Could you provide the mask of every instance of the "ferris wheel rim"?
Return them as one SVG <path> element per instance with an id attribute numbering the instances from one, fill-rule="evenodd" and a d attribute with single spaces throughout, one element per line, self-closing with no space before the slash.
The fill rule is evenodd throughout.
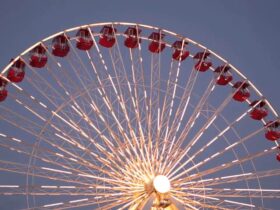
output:
<path id="1" fill-rule="evenodd" d="M 263 94 L 259 91 L 259 90 L 251 81 L 247 79 L 247 77 L 233 65 L 221 56 L 205 46 L 189 38 L 173 32 L 169 30 L 163 29 L 159 27 L 156 27 L 149 25 L 139 23 L 125 22 L 102 22 L 98 23 L 95 23 L 77 26 L 61 31 L 51 35 L 32 45 L 17 56 L 14 60 L 14 62 L 9 63 L 2 71 L 0 74 L 0 77 L 7 78 L 3 77 L 4 73 L 8 71 L 15 61 L 24 55 L 30 52 L 32 49 L 40 44 L 50 40 L 55 37 L 62 34 L 75 31 L 82 28 L 90 28 L 98 26 L 113 25 L 135 26 L 150 29 L 156 30 L 160 30 L 172 36 L 174 36 L 182 40 L 185 40 L 203 49 L 208 51 L 213 55 L 228 65 L 240 76 L 245 80 L 247 80 L 256 93 L 261 97 L 259 98 L 264 98 Z M 271 110 L 276 117 L 279 118 L 279 114 L 267 99 L 264 99 Z"/>
<path id="2" fill-rule="evenodd" d="M 99 23 L 95 23 L 77 26 L 58 32 L 51 35 L 32 45 L 21 53 L 20 52 L 19 56 L 15 57 L 14 61 L 10 63 L 1 71 L 0 76 L 6 79 L 3 75 L 8 71 L 15 61 L 24 55 L 30 52 L 32 49 L 40 44 L 50 40 L 55 37 L 62 34 L 75 31 L 82 28 L 90 28 L 98 26 L 113 25 L 135 26 L 150 29 L 157 30 L 161 30 L 161 31 L 170 35 L 186 41 L 190 42 L 194 45 L 198 46 L 200 48 L 208 51 L 213 55 L 223 62 L 228 65 L 240 76 L 245 80 L 248 81 L 251 86 L 254 90 L 260 97 L 260 98 L 264 98 L 263 94 L 262 94 L 256 86 L 249 80 L 247 78 L 240 70 L 225 59 L 221 56 L 205 46 L 189 38 L 173 32 L 169 30 L 163 29 L 159 27 L 156 27 L 149 25 L 139 23 L 123 22 L 101 22 Z M 279 118 L 279 114 L 267 99 L 264 100 L 268 103 L 267 104 L 274 114 L 275 116 Z"/>

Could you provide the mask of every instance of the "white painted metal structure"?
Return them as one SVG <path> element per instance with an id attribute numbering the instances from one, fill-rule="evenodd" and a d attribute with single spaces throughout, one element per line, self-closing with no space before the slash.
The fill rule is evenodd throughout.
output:
<path id="1" fill-rule="evenodd" d="M 10 195 L 15 198 L 26 197 L 26 209 L 161 209 L 174 209 L 178 208 L 193 209 L 244 209 L 265 208 L 280 202 L 280 187 L 272 183 L 279 182 L 280 168 L 275 156 L 279 150 L 277 141 L 271 143 L 265 139 L 266 124 L 280 121 L 277 112 L 248 78 L 227 61 L 206 47 L 190 39 L 167 30 L 141 24 L 117 22 L 108 22 L 80 26 L 60 32 L 46 38 L 27 49 L 14 60 L 21 59 L 27 64 L 26 75 L 22 83 L 12 83 L 6 78 L 6 74 L 12 66 L 13 61 L 0 74 L 8 83 L 9 96 L 5 101 L 0 103 L 0 188 L 1 200 Z M 48 64 L 40 70 L 28 65 L 30 51 L 40 44 L 47 48 Z M 70 53 L 64 58 L 55 57 L 51 51 L 53 38 L 62 34 L 67 35 L 70 46 Z M 118 30 L 114 35 L 116 42 L 112 48 L 104 48 L 97 43 L 103 26 L 112 26 Z M 198 52 L 210 52 L 213 65 L 208 72 L 200 72 L 195 69 L 193 57 Z M 78 50 L 75 46 L 77 40 L 76 33 L 81 28 L 89 29 L 94 45 L 89 51 Z M 251 96 L 243 103 L 232 100 L 232 95 L 237 92 L 230 87 L 237 81 L 248 82 Z M 215 67 L 225 65 L 230 67 L 234 82 L 226 86 L 216 85 Z M 261 100 L 266 102 L 269 115 L 260 121 L 255 121 L 249 117 L 250 112 L 259 104 L 248 106 L 253 100 Z M 190 51 L 190 56 L 184 61 L 172 59 L 172 43 L 178 40 L 188 43 L 186 49 Z M 138 39 L 143 41 L 134 49 L 124 46 L 123 41 L 127 36 L 124 32 L 127 27 L 134 27 L 141 32 Z M 166 47 L 162 52 L 152 53 L 147 49 L 152 40 L 148 36 L 153 32 L 167 35 L 160 42 L 165 43 Z M 152 184 L 155 177 L 163 174 L 170 182 L 170 190 L 163 194 L 156 191 Z"/>

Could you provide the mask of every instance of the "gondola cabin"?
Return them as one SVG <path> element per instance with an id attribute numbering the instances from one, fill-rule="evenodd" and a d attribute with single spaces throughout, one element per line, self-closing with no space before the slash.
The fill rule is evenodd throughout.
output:
<path id="1" fill-rule="evenodd" d="M 266 131 L 265 136 L 268 140 L 273 141 L 275 141 L 279 139 L 280 137 L 280 122 L 271 122 L 271 121 L 267 123 L 265 127 L 266 127 Z"/>
<path id="2" fill-rule="evenodd" d="M 183 45 L 183 41 L 175 41 L 172 45 L 172 46 L 174 50 L 173 55 L 172 53 L 172 58 L 175 60 L 180 61 L 184 61 L 189 55 L 190 54 L 189 51 L 185 50 L 185 46 L 189 43 L 185 42 L 184 43 Z"/>
<path id="3" fill-rule="evenodd" d="M 107 48 L 112 48 L 116 41 L 115 34 L 117 31 L 116 29 L 111 26 L 104 26 L 101 30 L 101 32 L 100 30 L 101 35 L 99 39 L 99 44 L 104 47 Z"/>
<path id="4" fill-rule="evenodd" d="M 246 101 L 250 96 L 250 93 L 248 89 L 249 88 L 249 84 L 247 82 L 243 82 L 240 81 L 236 82 L 233 86 L 233 92 L 234 90 L 233 98 L 235 101 L 242 102 Z"/>
<path id="5" fill-rule="evenodd" d="M 255 120 L 261 120 L 267 116 L 268 114 L 268 109 L 267 109 L 265 101 L 255 100 L 257 101 L 253 101 L 250 105 L 252 107 L 254 107 L 250 113 L 250 117 Z"/>
<path id="6" fill-rule="evenodd" d="M 207 71 L 212 65 L 212 62 L 210 61 L 209 60 L 210 53 L 208 52 L 198 52 L 193 58 L 197 61 L 195 65 L 195 69 L 198 71 L 203 72 Z"/>
<path id="7" fill-rule="evenodd" d="M 216 84 L 219 85 L 224 86 L 231 82 L 233 78 L 231 74 L 230 73 L 230 67 L 228 65 L 225 65 L 217 67 L 214 71 L 216 79 Z"/>
<path id="8" fill-rule="evenodd" d="M 280 154 L 279 152 L 276 156 L 276 161 L 277 159 L 280 163 Z"/>
<path id="9" fill-rule="evenodd" d="M 53 39 L 52 44 L 52 54 L 55 56 L 60 57 L 64 57 L 68 55 L 66 54 L 68 54 L 70 50 L 70 46 L 69 45 L 67 36 L 63 34 L 64 35 L 59 35 Z"/>
<path id="10" fill-rule="evenodd" d="M 30 66 L 34 67 L 35 68 L 43 68 L 46 64 L 48 60 L 48 58 L 46 52 L 46 48 L 42 45 L 41 44 L 35 47 L 35 48 L 31 50 L 30 55 L 29 62 Z"/>
<path id="11" fill-rule="evenodd" d="M 141 29 L 139 29 L 135 27 L 129 27 L 125 32 L 125 33 L 127 36 L 124 42 L 124 45 L 129 48 L 134 48 L 138 47 L 139 43 L 141 43 L 141 38 L 139 38 L 140 32 L 141 34 Z"/>
<path id="12" fill-rule="evenodd" d="M 166 45 L 163 40 L 165 36 L 165 34 L 157 32 L 152 32 L 154 33 L 150 34 L 149 38 L 151 41 L 149 45 L 149 51 L 153 53 L 159 53 L 163 51 L 165 49 Z"/>
<path id="13" fill-rule="evenodd" d="M 4 101 L 7 97 L 8 95 L 8 91 L 6 89 L 7 81 L 0 77 L 0 102 Z"/>
<path id="14" fill-rule="evenodd" d="M 81 29 L 77 32 L 76 37 L 77 41 L 76 43 L 76 47 L 80 50 L 81 50 L 85 51 L 90 50 L 93 45 L 93 40 L 91 36 L 91 34 L 88 28 L 84 29 Z"/>
<path id="15" fill-rule="evenodd" d="M 17 59 L 8 71 L 7 76 L 7 78 L 12 82 L 17 83 L 21 82 L 24 78 L 25 74 L 25 64 L 23 60 L 19 59 L 18 60 Z"/>

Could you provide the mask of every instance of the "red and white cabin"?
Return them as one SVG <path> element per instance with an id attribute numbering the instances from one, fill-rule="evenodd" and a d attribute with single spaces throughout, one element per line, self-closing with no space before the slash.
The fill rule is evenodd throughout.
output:
<path id="1" fill-rule="evenodd" d="M 267 116 L 268 115 L 268 111 L 265 101 L 261 100 L 257 100 L 253 101 L 250 105 L 252 107 L 254 107 L 250 113 L 250 117 L 255 120 L 261 120 Z"/>
<path id="2" fill-rule="evenodd" d="M 249 89 L 248 89 L 250 85 L 246 82 L 239 81 L 237 82 L 233 85 L 233 91 L 235 92 L 233 96 L 233 98 L 235 101 L 242 102 L 246 101 L 250 96 L 250 94 Z"/>
<path id="3" fill-rule="evenodd" d="M 29 62 L 30 66 L 37 68 L 43 68 L 46 64 L 48 60 L 48 58 L 46 54 L 46 48 L 41 44 L 31 50 L 30 55 Z"/>
<path id="4" fill-rule="evenodd" d="M 209 60 L 210 53 L 205 51 L 204 52 L 200 52 L 196 53 L 196 54 L 193 58 L 197 61 L 195 65 L 195 69 L 198 71 L 203 72 L 207 71 L 212 65 L 212 62 L 210 61 Z"/>
<path id="5" fill-rule="evenodd" d="M 107 48 L 112 48 L 116 41 L 115 36 L 115 32 L 116 34 L 117 30 L 111 26 L 104 26 L 101 30 L 101 32 L 100 30 L 101 35 L 99 39 L 99 44 L 104 47 Z"/>
<path id="6" fill-rule="evenodd" d="M 139 43 L 141 43 L 141 38 L 139 38 L 140 32 L 141 34 L 141 29 L 139 29 L 135 27 L 129 27 L 125 32 L 125 33 L 127 36 L 127 37 L 124 42 L 124 45 L 129 48 L 134 48 L 138 47 Z"/>
<path id="7" fill-rule="evenodd" d="M 173 51 L 172 57 L 173 59 L 179 61 L 183 61 L 189 56 L 190 52 L 186 50 L 185 51 L 185 46 L 189 44 L 186 42 L 185 41 L 183 45 L 183 41 L 175 41 L 172 45 L 173 49 L 174 47 L 174 53 Z"/>
<path id="8" fill-rule="evenodd" d="M 276 158 L 280 163 L 280 154 L 279 152 L 276 156 Z"/>
<path id="9" fill-rule="evenodd" d="M 63 34 L 64 35 L 59 35 L 53 39 L 52 44 L 52 54 L 55 56 L 59 57 L 63 57 L 67 56 L 68 52 L 69 54 L 70 48 L 68 41 L 68 37 L 67 36 Z"/>
<path id="10" fill-rule="evenodd" d="M 280 122 L 276 121 L 276 122 L 269 121 L 271 122 L 269 122 L 265 125 L 266 129 L 265 137 L 269 140 L 271 141 L 275 141 L 279 139 L 280 137 Z"/>
<path id="11" fill-rule="evenodd" d="M 219 85 L 224 86 L 231 82 L 233 78 L 231 74 L 230 73 L 230 67 L 227 65 L 221 65 L 223 66 L 218 66 L 214 71 L 215 75 L 217 79 L 216 80 L 216 84 Z"/>
<path id="12" fill-rule="evenodd" d="M 4 101 L 7 97 L 8 95 L 8 91 L 6 89 L 7 81 L 0 77 L 0 102 Z"/>
<path id="13" fill-rule="evenodd" d="M 18 59 L 18 61 L 17 59 L 8 71 L 7 76 L 7 78 L 12 82 L 17 83 L 21 82 L 24 78 L 25 74 L 25 64 L 23 60 L 22 59 Z"/>
<path id="14" fill-rule="evenodd" d="M 151 39 L 152 40 L 150 44 L 149 45 L 149 51 L 153 53 L 158 53 L 162 52 L 165 49 L 166 45 L 163 40 L 165 36 L 165 34 L 158 32 L 152 32 L 154 33 L 150 34 L 149 39 Z"/>
<path id="15" fill-rule="evenodd" d="M 78 31 L 76 35 L 77 39 L 76 46 L 79 50 L 81 50 L 85 51 L 90 50 L 93 45 L 93 40 L 91 36 L 91 34 L 88 28 L 83 28 Z"/>

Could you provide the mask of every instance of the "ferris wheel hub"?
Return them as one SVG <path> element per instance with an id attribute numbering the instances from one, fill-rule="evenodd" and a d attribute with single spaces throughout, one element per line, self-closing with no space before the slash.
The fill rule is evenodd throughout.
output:
<path id="1" fill-rule="evenodd" d="M 158 175 L 154 178 L 153 183 L 153 185 L 155 190 L 160 193 L 167 193 L 169 192 L 171 187 L 169 179 L 166 176 L 162 175 Z"/>

